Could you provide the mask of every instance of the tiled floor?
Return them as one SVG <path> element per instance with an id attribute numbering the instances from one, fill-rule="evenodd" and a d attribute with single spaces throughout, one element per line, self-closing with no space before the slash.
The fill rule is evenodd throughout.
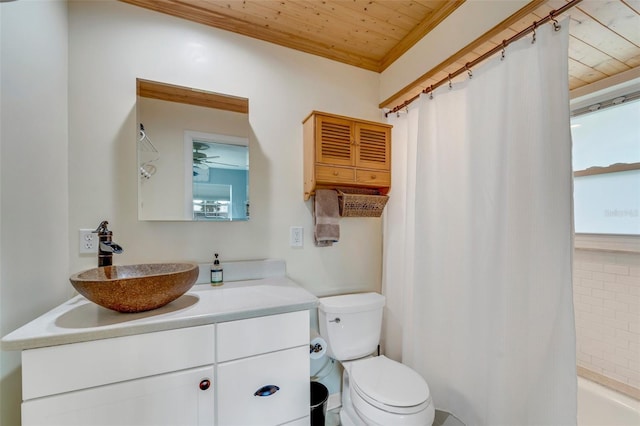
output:
<path id="1" fill-rule="evenodd" d="M 466 426 L 452 415 L 448 413 L 440 411 L 436 411 L 436 416 L 434 421 L 433 426 Z M 325 417 L 325 426 L 340 426 L 339 411 L 338 407 L 337 409 L 329 410 Z"/>
<path id="2" fill-rule="evenodd" d="M 340 408 L 335 408 L 337 409 L 329 410 L 327 413 L 325 419 L 325 426 L 340 426 L 339 409 Z"/>
<path id="3" fill-rule="evenodd" d="M 449 413 L 442 411 L 436 410 L 435 420 L 434 421 L 433 426 L 465 426 L 461 421 L 454 416 Z"/>

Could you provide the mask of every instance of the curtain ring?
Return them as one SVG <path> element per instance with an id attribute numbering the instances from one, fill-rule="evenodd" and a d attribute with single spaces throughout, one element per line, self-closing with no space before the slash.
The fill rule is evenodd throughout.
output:
<path id="1" fill-rule="evenodd" d="M 534 44 L 536 41 L 536 33 L 537 23 L 535 20 L 533 23 L 533 35 L 531 43 Z"/>
<path id="2" fill-rule="evenodd" d="M 449 87 L 450 91 L 452 88 L 452 84 L 451 75 L 449 72 L 448 76 L 449 82 Z"/>
<path id="3" fill-rule="evenodd" d="M 433 99 L 433 85 L 430 85 L 429 92 L 429 96 L 430 94 L 429 98 L 432 99 Z"/>
<path id="4" fill-rule="evenodd" d="M 556 11 L 554 10 L 552 10 L 549 15 L 553 23 L 554 31 L 558 32 L 561 28 L 561 26 L 555 18 L 555 16 L 554 16 Z"/>
<path id="5" fill-rule="evenodd" d="M 469 67 L 469 63 L 466 63 L 465 66 L 465 68 L 468 74 L 469 79 L 471 79 L 473 78 L 473 74 L 471 69 Z"/>
<path id="6" fill-rule="evenodd" d="M 502 49 L 501 56 L 501 60 L 504 60 L 505 58 L 505 53 L 507 44 L 506 40 L 503 40 L 502 43 Z"/>

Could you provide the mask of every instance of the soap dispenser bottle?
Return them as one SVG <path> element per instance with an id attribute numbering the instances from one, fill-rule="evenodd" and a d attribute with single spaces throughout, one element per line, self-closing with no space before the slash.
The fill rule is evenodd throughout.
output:
<path id="1" fill-rule="evenodd" d="M 218 253 L 215 253 L 215 258 L 211 267 L 211 280 L 210 278 L 211 285 L 217 286 L 223 284 L 223 269 L 218 259 Z"/>

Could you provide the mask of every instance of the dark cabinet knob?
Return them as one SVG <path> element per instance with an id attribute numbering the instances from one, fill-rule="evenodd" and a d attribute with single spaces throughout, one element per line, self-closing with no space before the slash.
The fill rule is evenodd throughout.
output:
<path id="1" fill-rule="evenodd" d="M 204 391 L 205 390 L 210 389 L 208 388 L 212 385 L 211 384 L 210 380 L 206 379 L 203 379 L 200 383 L 199 385 L 200 389 Z"/>

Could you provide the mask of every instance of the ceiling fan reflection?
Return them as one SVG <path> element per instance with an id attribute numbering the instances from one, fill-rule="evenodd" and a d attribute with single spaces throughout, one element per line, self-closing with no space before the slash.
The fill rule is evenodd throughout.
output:
<path id="1" fill-rule="evenodd" d="M 203 168 L 207 167 L 206 164 L 215 164 L 227 166 L 232 167 L 239 167 L 235 164 L 213 161 L 209 161 L 212 159 L 220 158 L 220 155 L 213 156 L 209 156 L 199 151 L 208 149 L 210 147 L 206 144 L 197 142 L 194 142 L 193 145 L 194 149 L 193 154 L 193 160 L 194 166 Z"/>

